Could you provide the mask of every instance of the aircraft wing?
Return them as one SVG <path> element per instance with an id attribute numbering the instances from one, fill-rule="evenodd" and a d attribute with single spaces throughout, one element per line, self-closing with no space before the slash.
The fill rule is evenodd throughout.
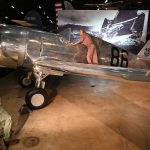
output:
<path id="1" fill-rule="evenodd" d="M 122 77 L 126 79 L 133 80 L 150 81 L 150 76 L 146 76 L 146 74 L 148 70 L 144 69 L 134 69 L 130 68 L 114 67 L 100 65 L 96 65 L 80 63 L 66 62 L 58 60 L 53 60 L 47 57 L 43 57 L 45 58 L 41 58 L 35 62 L 37 64 L 35 65 L 41 68 L 43 72 L 46 72 L 46 74 L 53 75 L 63 76 L 65 74 L 72 74 L 88 76 L 101 77 L 114 78 L 118 77 Z"/>

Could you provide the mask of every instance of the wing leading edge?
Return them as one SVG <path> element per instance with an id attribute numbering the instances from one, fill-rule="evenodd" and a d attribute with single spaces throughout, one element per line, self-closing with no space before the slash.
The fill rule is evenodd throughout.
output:
<path id="1" fill-rule="evenodd" d="M 148 70 L 144 69 L 136 69 L 128 68 L 114 67 L 98 65 L 85 64 L 81 63 L 65 62 L 64 61 L 52 60 L 50 58 L 46 57 L 43 58 L 41 58 L 35 62 L 36 65 L 42 68 L 43 72 L 45 71 L 43 70 L 49 70 L 49 75 L 51 75 L 51 71 L 53 73 L 53 72 L 57 74 L 53 74 L 55 75 L 61 76 L 65 74 L 72 74 L 88 76 L 101 77 L 114 78 L 118 77 L 122 77 L 129 80 L 149 81 L 150 81 L 150 75 L 146 76 L 146 74 Z"/>

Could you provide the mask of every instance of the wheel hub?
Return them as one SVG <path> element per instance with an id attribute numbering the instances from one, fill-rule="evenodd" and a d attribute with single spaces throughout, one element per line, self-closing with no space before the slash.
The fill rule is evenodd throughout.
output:
<path id="1" fill-rule="evenodd" d="M 25 78 L 22 80 L 23 84 L 27 86 L 31 84 L 32 81 L 29 79 Z"/>
<path id="2" fill-rule="evenodd" d="M 32 105 L 37 106 L 37 107 L 42 105 L 44 102 L 44 96 L 40 94 L 36 94 L 32 96 L 31 101 Z"/>

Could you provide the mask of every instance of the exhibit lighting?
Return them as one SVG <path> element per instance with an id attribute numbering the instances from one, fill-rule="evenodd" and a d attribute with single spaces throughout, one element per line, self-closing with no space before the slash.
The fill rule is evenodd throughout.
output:
<path id="1" fill-rule="evenodd" d="M 25 13 L 21 11 L 21 14 L 23 14 Z"/>
<path id="2" fill-rule="evenodd" d="M 49 16 L 47 16 L 47 19 L 49 19 Z"/>
<path id="3" fill-rule="evenodd" d="M 29 40 L 30 42 L 37 43 L 39 44 L 40 42 L 36 40 Z"/>
<path id="4" fill-rule="evenodd" d="M 54 22 L 52 20 L 48 20 L 52 23 Z"/>
<path id="5" fill-rule="evenodd" d="M 12 5 L 11 8 L 15 9 L 14 8 L 16 7 Z"/>
<path id="6" fill-rule="evenodd" d="M 58 45 L 54 43 L 44 42 L 44 45 L 54 46 L 58 46 L 59 47 Z"/>
<path id="7" fill-rule="evenodd" d="M 4 33 L 8 33 L 7 34 L 12 32 L 8 31 L 4 31 Z"/>
<path id="8" fill-rule="evenodd" d="M 43 12 L 43 14 L 46 14 L 46 12 Z"/>
<path id="9" fill-rule="evenodd" d="M 39 4 L 39 9 L 41 9 L 41 6 Z"/>
<path id="10" fill-rule="evenodd" d="M 0 25 L 5 26 L 7 25 L 4 23 Z"/>
<path id="11" fill-rule="evenodd" d="M 8 16 L 5 16 L 5 19 L 8 19 Z"/>

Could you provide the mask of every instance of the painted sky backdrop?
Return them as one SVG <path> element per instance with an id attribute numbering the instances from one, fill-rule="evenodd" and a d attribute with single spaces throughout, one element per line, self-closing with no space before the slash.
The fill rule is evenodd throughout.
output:
<path id="1" fill-rule="evenodd" d="M 133 51 L 134 48 L 134 53 L 138 53 L 146 41 L 147 30 L 148 26 L 148 19 L 149 11 L 147 10 L 61 10 L 58 17 L 58 21 L 59 31 L 63 30 L 67 28 L 71 28 L 71 34 L 72 32 L 71 40 L 75 39 L 80 35 L 76 32 L 78 32 L 79 28 L 85 28 L 89 33 L 101 38 L 104 40 L 116 45 L 122 48 Z"/>

